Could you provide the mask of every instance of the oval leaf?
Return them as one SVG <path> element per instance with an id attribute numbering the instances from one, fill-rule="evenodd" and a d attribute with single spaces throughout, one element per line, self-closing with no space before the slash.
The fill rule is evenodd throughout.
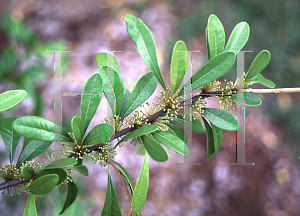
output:
<path id="1" fill-rule="evenodd" d="M 77 160 L 73 158 L 64 158 L 57 160 L 53 162 L 45 167 L 43 168 L 46 169 L 56 169 L 61 168 L 59 169 L 67 168 L 73 166 L 77 164 Z"/>
<path id="2" fill-rule="evenodd" d="M 235 116 L 227 111 L 213 108 L 203 108 L 204 110 L 204 115 L 207 119 L 210 122 L 216 126 L 222 129 L 231 131 L 235 131 L 239 127 L 239 123 Z"/>
<path id="3" fill-rule="evenodd" d="M 80 144 L 82 139 L 84 135 L 84 124 L 80 117 L 76 116 L 74 116 L 71 122 L 72 129 L 74 134 L 75 139 L 78 144 Z"/>
<path id="4" fill-rule="evenodd" d="M 223 52 L 210 59 L 207 63 L 203 66 L 191 77 L 191 85 L 186 84 L 185 86 L 186 92 L 186 93 L 191 91 L 191 86 L 192 84 L 192 90 L 194 90 L 226 74 L 234 64 L 236 56 L 233 52 Z M 184 94 L 184 87 L 180 90 L 179 96 Z"/>
<path id="5" fill-rule="evenodd" d="M 138 212 L 142 207 L 146 199 L 147 195 L 149 178 L 149 157 L 147 152 L 145 150 L 145 156 L 137 182 L 135 186 L 135 187 L 132 198 L 132 208 L 133 212 Z"/>
<path id="6" fill-rule="evenodd" d="M 34 196 L 33 194 L 29 192 L 27 200 L 25 205 L 24 212 L 23 216 L 37 216 L 37 212 L 35 202 Z"/>
<path id="7" fill-rule="evenodd" d="M 152 133 L 153 137 L 163 144 L 173 150 L 179 154 L 186 156 L 189 155 L 189 150 L 187 146 L 184 142 L 183 140 L 176 136 L 167 132 L 161 131 L 156 131 Z"/>
<path id="8" fill-rule="evenodd" d="M 48 193 L 56 186 L 59 179 L 58 175 L 54 174 L 48 174 L 36 179 L 27 186 L 27 189 L 32 193 L 38 195 L 43 195 Z"/>
<path id="9" fill-rule="evenodd" d="M 16 149 L 18 144 L 21 137 L 21 135 L 19 134 L 14 130 L 12 125 L 14 120 L 18 119 L 14 117 L 10 117 L 12 118 L 4 118 L 0 120 L 0 133 L 6 148 L 9 158 L 10 164 L 12 164 Z"/>
<path id="10" fill-rule="evenodd" d="M 115 130 L 113 126 L 109 124 L 106 123 L 102 123 L 97 125 L 87 134 L 83 141 L 83 145 L 94 145 L 102 143 L 110 139 L 112 135 L 113 135 Z"/>
<path id="11" fill-rule="evenodd" d="M 250 84 L 255 83 L 259 83 L 269 88 L 275 88 L 275 86 L 274 82 L 273 82 L 270 80 L 264 78 L 261 74 L 258 74 L 252 78 L 246 81 L 248 82 L 245 83 Z"/>
<path id="12" fill-rule="evenodd" d="M 213 14 L 209 16 L 207 27 L 208 31 L 207 30 L 208 35 L 208 39 L 210 58 L 212 58 L 217 55 L 223 52 L 225 44 L 225 31 L 223 26 L 219 19 Z"/>
<path id="13" fill-rule="evenodd" d="M 147 135 L 143 135 L 141 138 L 145 148 L 153 160 L 160 162 L 164 162 L 168 160 L 169 157 L 167 152 L 165 149 L 158 141 L 151 137 Z"/>
<path id="14" fill-rule="evenodd" d="M 50 174 L 54 174 L 58 175 L 59 179 L 57 183 L 57 185 L 62 184 L 60 183 L 64 182 L 67 177 L 68 173 L 65 170 L 61 169 L 44 169 L 38 173 L 37 179 L 42 177 L 43 176 Z"/>
<path id="15" fill-rule="evenodd" d="M 115 71 L 119 73 L 119 70 L 117 61 L 115 57 L 107 53 L 97 53 L 95 57 L 99 70 L 100 71 L 102 67 L 107 66 L 112 67 Z M 102 74 L 100 72 L 100 74 L 102 78 Z M 113 59 L 113 62 L 110 61 Z"/>
<path id="16" fill-rule="evenodd" d="M 49 141 L 73 141 L 71 137 L 60 127 L 52 122 L 46 119 L 40 117 L 34 116 L 26 116 L 16 119 L 13 123 L 13 127 L 15 131 L 25 137 L 36 140 Z M 63 132 L 60 135 L 59 131 Z"/>
<path id="17" fill-rule="evenodd" d="M 130 35 L 131 39 L 135 45 L 143 60 L 149 69 L 154 75 L 157 80 L 165 90 L 167 88 L 166 87 L 159 68 L 157 59 L 155 43 L 151 32 L 144 22 L 140 19 L 128 14 L 126 15 L 125 16 L 125 21 L 128 33 Z"/>
<path id="18" fill-rule="evenodd" d="M 101 77 L 99 73 L 95 73 L 89 78 L 84 86 L 81 97 L 80 110 L 81 114 L 81 118 L 83 122 L 84 126 L 84 132 L 85 132 L 89 125 L 100 103 L 102 96 L 102 81 Z"/>
<path id="19" fill-rule="evenodd" d="M 127 134 L 115 145 L 114 149 L 120 144 L 123 142 L 124 142 L 130 139 L 138 137 L 143 135 L 148 134 L 157 130 L 158 130 L 158 126 L 156 125 L 145 125 L 141 127 L 136 129 L 131 132 Z"/>
<path id="20" fill-rule="evenodd" d="M 191 129 L 195 132 L 197 133 L 201 133 L 203 132 L 203 128 L 201 123 L 199 119 L 194 119 L 192 116 L 192 122 L 186 121 L 184 120 L 183 115 L 184 114 L 176 114 L 178 115 L 169 116 L 169 119 L 177 122 L 181 124 L 186 126 Z M 185 117 L 188 118 L 188 117 L 189 116 Z"/>
<path id="21" fill-rule="evenodd" d="M 241 22 L 240 23 L 236 25 L 231 34 L 228 41 L 226 46 L 225 51 L 231 51 L 236 53 L 240 51 L 244 46 L 248 40 L 250 32 L 250 28 L 247 22 Z"/>
<path id="22" fill-rule="evenodd" d="M 177 41 L 173 49 L 172 57 L 171 62 L 170 76 L 172 89 L 172 93 L 174 94 L 175 92 L 179 87 L 182 81 L 183 77 L 185 73 L 185 52 L 178 52 L 181 51 L 187 51 L 187 48 L 184 42 L 182 41 Z"/>
<path id="23" fill-rule="evenodd" d="M 17 162 L 16 167 L 18 168 L 24 163 L 27 161 L 29 161 L 37 157 L 46 151 L 52 143 L 52 141 L 44 141 L 34 140 L 24 137 L 22 149 Z"/>
<path id="24" fill-rule="evenodd" d="M 66 199 L 62 210 L 59 215 L 61 215 L 75 200 L 77 196 L 78 192 L 78 191 L 77 187 L 74 182 L 69 182 L 68 185 L 68 191 Z"/>
<path id="25" fill-rule="evenodd" d="M 246 74 L 245 80 L 251 79 L 252 78 L 261 72 L 268 64 L 270 60 L 270 55 L 269 51 L 265 50 L 263 50 L 256 56 L 251 65 L 249 69 Z"/>
<path id="26" fill-rule="evenodd" d="M 19 103 L 26 97 L 27 93 L 25 90 L 8 90 L 10 91 L 6 91 L 0 94 L 0 111 L 3 111 L 9 109 L 13 107 Z"/>
<path id="27" fill-rule="evenodd" d="M 157 86 L 157 81 L 156 79 L 151 72 L 148 72 L 141 77 L 136 84 L 129 98 L 125 108 L 124 111 L 122 118 L 123 119 L 127 116 L 143 103 L 152 95 L 155 90 Z"/>
<path id="28" fill-rule="evenodd" d="M 108 173 L 107 188 L 105 201 L 101 216 L 122 216 L 117 197 L 114 187 L 112 182 L 110 173 Z"/>
<path id="29" fill-rule="evenodd" d="M 21 173 L 25 179 L 30 180 L 34 175 L 34 169 L 32 167 L 28 166 L 24 166 L 21 170 Z"/>
<path id="30" fill-rule="evenodd" d="M 74 170 L 80 173 L 85 176 L 88 176 L 89 175 L 87 167 L 83 165 L 76 165 L 78 166 L 74 166 Z"/>
<path id="31" fill-rule="evenodd" d="M 236 97 L 236 95 L 232 95 L 232 98 L 236 100 L 240 103 L 243 104 L 251 106 L 257 106 L 261 104 L 261 100 L 257 95 L 247 92 L 238 92 Z"/>
<path id="32" fill-rule="evenodd" d="M 186 135 L 186 139 L 185 143 L 189 142 L 188 141 L 188 137 L 185 131 L 183 131 L 185 130 L 175 124 L 171 123 L 169 123 L 165 122 L 164 124 L 168 126 L 168 130 L 167 132 L 175 135 L 181 139 L 183 142 Z M 201 125 L 201 122 L 200 123 Z"/>

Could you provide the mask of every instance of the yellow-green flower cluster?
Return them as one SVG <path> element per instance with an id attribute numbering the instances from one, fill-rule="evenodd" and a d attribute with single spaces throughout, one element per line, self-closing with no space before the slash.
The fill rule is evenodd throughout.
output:
<path id="1" fill-rule="evenodd" d="M 141 124 L 145 124 L 146 123 L 142 121 L 145 117 L 144 113 L 141 111 L 135 110 L 134 114 L 131 116 L 129 116 L 126 120 L 129 128 L 130 127 L 137 128 L 137 127 L 143 125 Z"/>
<path id="2" fill-rule="evenodd" d="M 104 120 L 101 120 L 102 123 L 107 123 L 113 125 L 115 129 L 115 131 L 119 131 L 125 128 L 127 126 L 123 124 L 123 121 L 122 121 L 120 116 L 116 115 L 114 117 L 112 116 L 108 117 L 110 118 L 105 117 Z"/>
<path id="3" fill-rule="evenodd" d="M 77 141 L 73 142 L 62 143 L 63 148 L 64 148 L 71 151 L 71 155 L 72 154 L 77 155 L 76 160 L 81 159 L 82 159 L 82 156 L 87 154 L 85 150 L 85 147 L 80 144 L 79 144 L 75 142 Z M 70 132 L 67 134 L 71 134 L 69 135 L 73 136 L 73 140 L 75 140 L 74 135 L 74 134 Z M 66 155 L 70 152 L 65 152 L 64 154 Z"/>
<path id="4" fill-rule="evenodd" d="M 216 91 L 220 89 L 221 82 L 215 80 L 213 81 L 208 83 L 200 87 L 201 92 L 207 91 L 205 92 L 211 92 Z"/>
<path id="5" fill-rule="evenodd" d="M 93 161 L 95 165 L 98 162 L 98 160 L 100 165 L 105 167 L 107 165 L 108 159 L 114 157 L 112 156 L 116 155 L 116 151 L 113 149 L 108 147 L 107 141 L 105 146 L 99 146 L 97 150 L 91 152 L 94 153 L 91 158 L 91 161 Z"/>

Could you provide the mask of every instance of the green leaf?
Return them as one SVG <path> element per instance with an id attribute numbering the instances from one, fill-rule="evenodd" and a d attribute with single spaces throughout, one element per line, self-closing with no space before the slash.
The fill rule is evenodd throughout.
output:
<path id="1" fill-rule="evenodd" d="M 132 179 L 129 174 L 126 170 L 125 168 L 115 161 L 113 162 L 120 168 L 123 173 L 125 177 L 126 178 L 131 190 L 132 195 L 134 190 L 134 185 Z"/>
<path id="2" fill-rule="evenodd" d="M 38 195 L 43 195 L 48 193 L 56 186 L 59 179 L 58 175 L 54 174 L 48 174 L 36 179 L 27 186 L 27 189 L 32 193 Z"/>
<path id="3" fill-rule="evenodd" d="M 223 52 L 225 44 L 225 33 L 224 28 L 222 24 L 218 18 L 213 14 L 209 17 L 207 26 L 208 32 L 207 30 L 208 35 L 208 39 L 210 54 L 210 58 L 212 58 L 217 55 Z"/>
<path id="4" fill-rule="evenodd" d="M 95 73 L 89 78 L 84 86 L 82 93 L 80 107 L 81 114 L 81 118 L 84 124 L 84 132 L 85 132 L 89 125 L 100 103 L 102 96 L 102 81 L 101 77 L 99 73 Z"/>
<path id="5" fill-rule="evenodd" d="M 0 94 L 0 111 L 3 111 L 9 109 L 13 107 L 19 103 L 26 97 L 27 93 L 25 90 L 8 90 L 10 91 L 6 91 Z"/>
<path id="6" fill-rule="evenodd" d="M 206 129 L 207 147 L 207 157 L 210 158 L 215 154 L 214 142 L 213 131 L 211 127 L 205 118 L 202 118 Z"/>
<path id="7" fill-rule="evenodd" d="M 114 133 L 115 130 L 113 126 L 109 124 L 105 123 L 103 123 L 96 125 L 87 135 L 83 141 L 83 145 L 94 145 L 102 143 L 110 139 Z"/>
<path id="8" fill-rule="evenodd" d="M 123 116 L 124 110 L 128 101 L 129 97 L 131 93 L 128 89 L 124 88 L 124 93 L 122 105 L 121 107 L 119 116 Z M 122 119 L 124 119 L 123 117 Z"/>
<path id="9" fill-rule="evenodd" d="M 38 174 L 37 179 L 42 177 L 43 176 L 51 174 L 56 174 L 59 178 L 58 183 L 57 181 L 57 185 L 62 184 L 60 183 L 64 182 L 67 177 L 68 173 L 65 170 L 61 169 L 45 169 L 41 170 Z"/>
<path id="10" fill-rule="evenodd" d="M 193 119 L 193 116 L 192 118 L 192 122 L 186 121 L 183 119 L 183 114 L 179 114 L 175 115 L 171 116 L 173 117 L 169 116 L 170 121 L 171 120 L 173 120 L 181 124 L 186 126 L 191 129 L 195 132 L 197 133 L 201 133 L 203 132 L 203 128 L 201 123 L 199 119 Z M 186 118 L 189 118 L 187 115 Z"/>
<path id="11" fill-rule="evenodd" d="M 157 59 L 155 43 L 151 32 L 144 22 L 140 19 L 128 14 L 126 15 L 125 16 L 125 20 L 128 33 L 130 36 L 144 62 L 164 89 L 166 89 L 166 87 L 159 68 Z"/>
<path id="12" fill-rule="evenodd" d="M 24 166 L 21 170 L 21 173 L 24 178 L 28 180 L 30 180 L 34 175 L 34 169 L 32 167 L 28 166 Z"/>
<path id="13" fill-rule="evenodd" d="M 111 55 L 107 53 L 97 53 L 95 57 L 99 70 L 99 73 L 102 67 L 108 66 L 115 70 L 118 74 L 119 72 L 119 70 L 117 61 L 114 56 Z M 113 62 L 110 62 L 111 59 L 113 59 Z M 100 72 L 100 74 L 102 78 L 102 74 Z M 104 81 L 103 84 L 104 86 Z"/>
<path id="14" fill-rule="evenodd" d="M 249 69 L 246 74 L 245 80 L 251 79 L 252 78 L 261 72 L 268 64 L 270 60 L 270 55 L 269 51 L 265 50 L 263 50 L 256 56 L 251 65 Z"/>
<path id="15" fill-rule="evenodd" d="M 76 165 L 75 167 L 74 165 L 74 170 L 80 173 L 85 176 L 88 176 L 89 175 L 87 167 L 84 165 Z"/>
<path id="16" fill-rule="evenodd" d="M 164 162 L 168 160 L 169 156 L 167 152 L 163 146 L 155 139 L 147 135 L 143 135 L 141 138 L 145 148 L 153 160 L 160 162 Z"/>
<path id="17" fill-rule="evenodd" d="M 145 154 L 145 149 L 144 145 L 143 145 L 139 143 L 136 148 L 136 154 L 140 156 L 144 156 Z"/>
<path id="18" fill-rule="evenodd" d="M 170 76 L 172 89 L 172 94 L 176 93 L 175 92 L 179 87 L 182 81 L 183 77 L 185 73 L 185 52 L 177 52 L 180 51 L 187 51 L 187 48 L 184 42 L 182 41 L 177 41 L 173 49 L 172 57 L 171 62 Z"/>
<path id="19" fill-rule="evenodd" d="M 226 74 L 234 64 L 236 56 L 233 52 L 224 52 L 217 55 L 212 58 L 194 74 L 191 78 L 192 90 L 194 90 Z M 191 91 L 191 85 L 186 85 L 186 93 Z M 183 95 L 184 91 L 184 87 L 180 90 L 179 96 Z"/>
<path id="20" fill-rule="evenodd" d="M 247 92 L 238 92 L 236 97 L 236 95 L 232 95 L 232 98 L 236 100 L 238 100 L 236 101 L 242 104 L 244 104 L 245 101 L 245 105 L 253 106 L 257 106 L 261 104 L 261 100 L 257 95 Z"/>
<path id="21" fill-rule="evenodd" d="M 46 169 L 60 169 L 58 168 L 62 169 L 67 168 L 73 166 L 77 164 L 77 160 L 73 158 L 64 158 L 57 160 L 53 162 L 45 167 L 43 168 Z"/>
<path id="22" fill-rule="evenodd" d="M 207 119 L 209 121 L 216 126 L 222 129 L 231 131 L 235 131 L 239 127 L 239 123 L 235 116 L 229 112 L 223 110 L 212 108 L 203 108 L 204 112 L 204 115 Z"/>
<path id="23" fill-rule="evenodd" d="M 263 75 L 261 75 L 260 73 L 258 74 L 252 78 L 247 80 L 246 83 L 249 84 L 259 83 L 269 88 L 275 88 L 275 86 L 274 82 L 273 82 L 270 80 L 264 78 Z"/>
<path id="24" fill-rule="evenodd" d="M 106 196 L 104 205 L 101 216 L 121 216 L 121 209 L 120 209 L 116 193 L 112 182 L 110 172 L 108 174 L 107 187 Z"/>
<path id="25" fill-rule="evenodd" d="M 66 193 L 68 190 L 68 185 L 67 184 L 63 184 L 63 185 L 58 186 L 59 192 L 62 193 Z"/>
<path id="26" fill-rule="evenodd" d="M 21 137 L 21 135 L 19 134 L 14 130 L 12 125 L 14 120 L 18 118 L 12 117 L 10 118 L 4 118 L 0 120 L 0 133 L 6 148 L 9 158 L 10 164 L 12 164 L 16 149 L 18 144 Z"/>
<path id="27" fill-rule="evenodd" d="M 16 167 L 18 168 L 24 163 L 27 161 L 29 161 L 37 157 L 46 151 L 52 143 L 52 141 L 44 141 L 34 140 L 24 137 L 22 149 L 17 162 Z"/>
<path id="28" fill-rule="evenodd" d="M 40 117 L 34 116 L 26 116 L 16 119 L 13 123 L 13 127 L 15 131 L 25 137 L 36 140 L 49 141 L 73 141 L 71 137 L 59 126 L 52 122 L 46 119 Z M 61 134 L 56 131 L 62 131 L 62 134 Z"/>
<path id="29" fill-rule="evenodd" d="M 213 134 L 214 146 L 214 150 L 215 154 L 217 154 L 220 148 L 222 143 L 223 137 L 222 129 L 221 129 L 217 127 L 212 124 L 211 123 L 211 127 Z"/>
<path id="30" fill-rule="evenodd" d="M 211 59 L 210 54 L 210 50 L 208 38 L 208 30 L 206 27 L 205 33 L 206 39 L 206 43 L 207 53 L 208 61 Z"/>
<path id="31" fill-rule="evenodd" d="M 107 80 L 107 87 L 104 83 L 103 86 L 103 90 L 113 112 L 114 114 L 114 108 L 115 102 L 116 100 L 116 107 L 115 111 L 116 115 L 119 115 L 122 106 L 124 93 L 124 89 L 123 82 L 119 74 L 106 66 L 105 66 L 100 70 L 104 72 L 101 73 L 102 80 L 105 79 Z M 115 97 L 115 101 L 114 100 Z"/>
<path id="32" fill-rule="evenodd" d="M 152 133 L 153 137 L 163 144 L 169 148 L 173 150 L 179 154 L 186 156 L 189 155 L 189 150 L 187 146 L 182 139 L 181 139 L 175 135 L 172 134 L 167 132 L 161 131 L 160 132 L 159 130 Z"/>
<path id="33" fill-rule="evenodd" d="M 167 132 L 175 135 L 181 139 L 183 142 L 184 140 L 184 139 L 185 133 L 186 135 L 186 144 L 188 140 L 188 137 L 185 131 L 184 130 L 184 129 L 176 125 L 177 124 L 169 123 L 165 122 L 164 124 L 168 126 L 168 130 Z M 201 122 L 200 123 L 201 125 Z"/>
<path id="34" fill-rule="evenodd" d="M 142 104 L 152 95 L 155 90 L 157 86 L 157 81 L 151 72 L 148 72 L 141 77 L 136 84 L 129 98 L 125 108 L 124 111 L 122 118 L 123 119 L 126 117 L 137 108 Z"/>
<path id="35" fill-rule="evenodd" d="M 236 25 L 231 34 L 227 43 L 226 48 L 225 46 L 225 51 L 231 51 L 236 53 L 240 51 L 244 46 L 248 40 L 250 32 L 250 28 L 247 22 L 240 22 L 240 23 Z"/>
<path id="36" fill-rule="evenodd" d="M 23 216 L 38 216 L 37 213 L 35 202 L 35 200 L 33 194 L 29 192 L 27 200 L 25 206 Z"/>
<path id="37" fill-rule="evenodd" d="M 61 215 L 75 200 L 77 196 L 78 192 L 78 190 L 76 184 L 73 182 L 69 182 L 68 185 L 68 191 L 67 195 L 63 208 L 60 213 L 59 215 Z"/>
<path id="38" fill-rule="evenodd" d="M 136 184 L 135 187 L 132 198 L 132 208 L 133 212 L 138 212 L 142 207 L 146 199 L 147 195 L 149 178 L 149 157 L 147 151 L 145 151 L 145 156 L 142 167 Z"/>
<path id="39" fill-rule="evenodd" d="M 121 143 L 133 138 L 139 137 L 143 135 L 148 134 L 157 130 L 158 130 L 158 126 L 156 125 L 145 125 L 141 127 L 136 129 L 131 132 L 127 134 L 115 145 L 114 150 L 120 143 L 121 145 Z"/>
<path id="40" fill-rule="evenodd" d="M 82 139 L 84 135 L 84 126 L 83 122 L 80 117 L 76 116 L 74 116 L 71 123 L 72 128 L 75 138 L 76 142 L 79 144 L 80 144 Z"/>

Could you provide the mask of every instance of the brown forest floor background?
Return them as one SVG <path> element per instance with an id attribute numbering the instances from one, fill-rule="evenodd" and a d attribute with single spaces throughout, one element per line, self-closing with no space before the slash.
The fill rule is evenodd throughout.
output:
<path id="1" fill-rule="evenodd" d="M 299 168 L 292 159 L 295 149 L 288 145 L 286 127 L 273 123 L 268 111 L 274 107 L 295 106 L 299 103 L 299 95 L 266 95 L 260 107 L 246 107 L 246 162 L 253 162 L 255 166 L 229 166 L 228 163 L 235 161 L 235 132 L 224 131 L 224 138 L 219 154 L 208 160 L 206 154 L 206 135 L 193 133 L 193 162 L 202 164 L 199 166 L 175 165 L 179 162 L 183 162 L 183 157 L 169 151 L 170 159 L 164 163 L 159 163 L 150 159 L 150 179 L 149 190 L 146 202 L 141 211 L 143 216 L 184 216 L 242 216 L 285 216 L 300 215 L 300 175 Z M 184 0 L 168 1 L 74 1 L 68 0 L 38 1 L 34 0 L 14 1 L 0 0 L 0 13 L 7 11 L 14 17 L 18 17 L 32 26 L 34 32 L 45 42 L 54 39 L 63 39 L 70 51 L 67 55 L 70 59 L 68 70 L 63 75 L 63 92 L 73 93 L 82 91 L 83 85 L 90 75 L 98 71 L 94 55 L 101 50 L 123 50 L 116 55 L 125 87 L 131 91 L 139 77 L 148 70 L 127 33 L 124 18 L 124 14 L 132 14 L 142 19 L 148 26 L 152 32 L 156 43 L 158 59 L 165 82 L 170 85 L 169 72 L 170 54 L 177 39 L 186 39 L 188 50 L 201 50 L 201 53 L 193 55 L 193 68 L 194 72 L 206 61 L 205 28 L 209 16 L 212 12 L 219 17 L 225 28 L 227 41 L 232 28 L 239 22 L 244 21 L 250 23 L 250 45 L 256 43 L 252 37 L 260 34 L 259 29 L 254 30 L 258 21 L 254 23 L 249 13 L 238 12 L 239 7 L 249 7 L 249 11 L 256 10 L 261 22 L 267 24 L 269 14 L 275 13 L 277 9 L 268 13 L 272 8 L 261 9 L 262 3 L 253 0 L 249 3 L 234 1 L 188 1 Z M 90 172 L 90 176 L 81 178 L 82 183 L 77 201 L 73 205 L 73 210 L 64 215 L 81 215 L 79 208 L 88 215 L 100 215 L 103 207 L 106 192 L 107 168 L 87 163 Z M 122 148 L 118 148 L 115 159 L 123 164 L 136 182 L 141 166 L 143 157 L 135 155 L 135 147 L 126 142 Z M 54 120 L 53 99 L 53 56 L 49 55 L 49 60 L 45 62 L 49 79 L 43 82 L 41 93 L 45 99 L 43 118 Z M 49 198 L 36 196 L 38 215 L 55 215 L 62 207 L 64 198 L 54 198 L 58 192 L 55 188 Z M 0 199 L 1 215 L 22 215 L 27 196 L 8 198 L 4 194 Z M 70 122 L 70 118 L 78 112 L 80 97 L 64 97 L 62 117 Z M 119 178 L 113 172 L 112 177 L 116 189 L 123 216 L 129 213 L 129 203 Z M 246 59 L 248 66 L 259 51 L 265 49 L 270 50 L 272 59 L 281 52 L 272 52 L 274 38 L 266 38 L 264 47 L 253 48 L 249 46 L 245 49 L 254 50 Z M 106 109 L 105 98 L 102 98 L 101 104 L 89 129 L 96 125 L 105 117 Z M 24 108 L 27 103 L 25 99 L 20 105 L 18 116 L 29 115 Z M 275 73 L 270 67 L 262 73 L 277 83 L 276 77 L 270 77 L 267 73 Z M 286 18 L 294 13 L 287 11 L 276 16 Z M 208 104 L 212 107 L 218 107 L 217 100 L 211 99 Z M 185 28 L 185 23 L 194 23 L 195 27 Z M 3 90 L 7 90 L 4 83 L 0 83 Z M 276 87 L 294 87 L 288 84 Z M 156 102 L 156 98 L 152 97 L 150 101 Z M 1 142 L 1 151 L 4 151 L 4 146 Z M 277 40 L 278 45 L 284 41 Z M 155 93 L 159 94 L 160 86 Z M 299 5 L 294 0 L 292 4 Z M 40 156 L 42 162 L 45 157 Z M 299 121 L 293 124 L 299 125 Z"/>

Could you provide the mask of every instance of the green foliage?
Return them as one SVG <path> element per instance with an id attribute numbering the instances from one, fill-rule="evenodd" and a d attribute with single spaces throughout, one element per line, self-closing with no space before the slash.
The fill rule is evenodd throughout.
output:
<path id="1" fill-rule="evenodd" d="M 261 104 L 261 100 L 257 95 L 247 92 L 238 92 L 237 95 L 232 95 L 232 98 L 238 101 L 239 103 L 251 106 L 259 106 Z"/>
<path id="2" fill-rule="evenodd" d="M 146 150 L 149 154 L 153 160 L 160 162 L 164 162 L 168 160 L 169 156 L 167 152 L 163 146 L 155 139 L 147 135 L 143 135 L 142 137 L 141 135 L 142 141 Z"/>
<path id="3" fill-rule="evenodd" d="M 37 178 L 37 179 L 42 177 L 43 176 L 51 174 L 56 174 L 59 178 L 59 179 L 56 185 L 59 185 L 66 180 L 67 176 L 68 175 L 66 171 L 62 169 L 50 169 L 46 168 L 48 169 L 44 169 L 38 173 Z"/>
<path id="4" fill-rule="evenodd" d="M 44 169 L 61 169 L 68 168 L 77 164 L 77 160 L 73 158 L 63 158 L 58 160 L 57 160 L 46 166 Z"/>
<path id="5" fill-rule="evenodd" d="M 250 28 L 247 22 L 241 22 L 235 26 L 230 36 L 224 51 L 231 51 L 236 53 L 240 51 L 244 46 L 248 40 L 250 32 Z"/>
<path id="6" fill-rule="evenodd" d="M 222 129 L 231 131 L 235 131 L 239 127 L 239 123 L 235 116 L 232 114 L 226 111 L 218 109 L 212 108 L 204 108 L 204 115 L 207 119 L 210 122 L 216 126 Z"/>
<path id="7" fill-rule="evenodd" d="M 48 174 L 36 179 L 27 186 L 27 189 L 32 193 L 38 195 L 43 195 L 49 193 L 57 184 L 59 180 L 59 176 L 55 174 Z"/>
<path id="8" fill-rule="evenodd" d="M 76 184 L 73 182 L 69 182 L 68 185 L 68 190 L 67 195 L 63 208 L 60 213 L 59 215 L 63 214 L 63 213 L 75 200 L 77 196 L 78 192 L 78 190 Z"/>
<path id="9" fill-rule="evenodd" d="M 77 143 L 81 143 L 81 141 L 83 137 L 85 132 L 84 129 L 84 124 L 80 117 L 76 116 L 74 116 L 71 122 L 72 129 L 74 134 L 75 139 Z"/>
<path id="10" fill-rule="evenodd" d="M 252 78 L 254 77 L 262 71 L 268 64 L 270 60 L 270 54 L 267 50 L 263 50 L 256 56 L 251 65 L 249 69 L 246 74 L 245 80 L 247 81 L 247 80 Z"/>
<path id="11" fill-rule="evenodd" d="M 34 175 L 34 169 L 32 167 L 28 166 L 24 166 L 21 170 L 22 175 L 25 179 L 30 180 Z"/>
<path id="12" fill-rule="evenodd" d="M 211 14 L 208 20 L 207 29 L 207 36 L 209 47 L 209 59 L 210 59 L 224 51 L 225 41 L 225 33 L 224 28 L 222 24 L 218 18 L 215 15 Z"/>
<path id="13" fill-rule="evenodd" d="M 88 176 L 89 175 L 87 167 L 83 165 L 76 165 L 78 166 L 74 166 L 74 170 L 80 173 L 85 176 Z"/>
<path id="14" fill-rule="evenodd" d="M 178 114 L 172 117 L 169 117 L 170 120 L 173 120 L 191 129 L 195 132 L 198 133 L 202 133 L 203 131 L 203 127 L 200 121 L 198 120 L 200 119 L 194 119 L 193 116 L 191 121 L 186 121 L 184 118 L 183 114 Z M 188 119 L 190 117 L 188 116 L 184 117 Z"/>
<path id="15" fill-rule="evenodd" d="M 125 177 L 126 178 L 131 190 L 132 195 L 134 190 L 134 185 L 132 179 L 129 174 L 126 170 L 125 168 L 115 161 L 114 162 L 120 169 Z"/>
<path id="16" fill-rule="evenodd" d="M 11 91 L 7 91 L 0 94 L 0 111 L 3 111 L 9 109 L 13 107 L 19 103 L 25 98 L 27 94 L 26 91 L 22 90 L 9 90 Z"/>
<path id="17" fill-rule="evenodd" d="M 104 123 L 103 123 L 95 126 L 87 135 L 84 139 L 82 145 L 94 145 L 102 143 L 110 139 L 114 132 L 114 128 L 112 125 Z"/>
<path id="18" fill-rule="evenodd" d="M 35 202 L 34 197 L 32 193 L 29 193 L 28 196 L 27 200 L 25 205 L 24 212 L 23 216 L 37 216 L 37 212 Z"/>

